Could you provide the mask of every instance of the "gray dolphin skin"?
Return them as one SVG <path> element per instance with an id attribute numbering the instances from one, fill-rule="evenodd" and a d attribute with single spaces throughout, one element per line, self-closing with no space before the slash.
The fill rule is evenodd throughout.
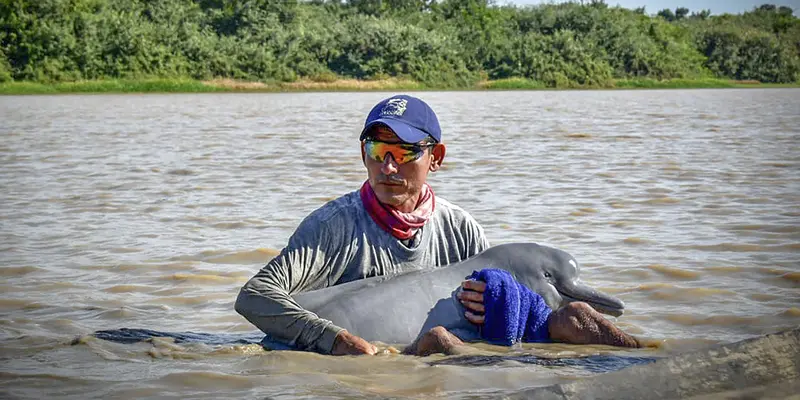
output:
<path id="1" fill-rule="evenodd" d="M 464 261 L 435 269 L 415 271 L 397 275 L 368 278 L 315 291 L 296 294 L 292 297 L 304 308 L 369 341 L 380 341 L 386 343 L 409 343 L 435 326 L 442 326 L 466 342 L 480 339 L 478 329 L 464 317 L 465 310 L 456 297 L 462 282 L 475 271 L 487 268 L 505 269 L 518 281 L 544 298 L 545 302 L 554 310 L 572 301 L 584 301 L 602 313 L 617 316 L 622 314 L 624 305 L 622 301 L 580 283 L 578 262 L 568 252 L 532 243 L 511 243 L 492 247 Z"/>

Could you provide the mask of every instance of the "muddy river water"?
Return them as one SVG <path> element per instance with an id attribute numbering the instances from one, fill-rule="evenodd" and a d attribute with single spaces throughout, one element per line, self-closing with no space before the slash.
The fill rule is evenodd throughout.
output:
<path id="1" fill-rule="evenodd" d="M 483 226 L 492 244 L 531 241 L 565 249 L 581 261 L 583 280 L 624 300 L 628 309 L 614 321 L 630 333 L 662 344 L 660 348 L 627 352 L 599 346 L 527 345 L 511 348 L 476 345 L 472 358 L 436 356 L 422 358 L 394 355 L 337 358 L 299 352 L 264 351 L 257 345 L 180 344 L 164 340 L 134 344 L 113 343 L 86 336 L 96 330 L 128 327 L 227 334 L 253 333 L 255 328 L 232 310 L 239 287 L 283 246 L 301 218 L 327 201 L 359 188 L 365 177 L 356 138 L 370 106 L 393 93 L 0 96 L 0 398 L 274 398 L 477 397 L 572 380 L 624 366 L 618 363 L 548 365 L 526 361 L 537 357 L 612 356 L 656 357 L 795 327 L 800 323 L 800 89 L 744 90 L 447 92 L 418 92 L 438 112 L 448 150 L 445 166 L 429 179 L 437 194 L 467 209 Z"/>

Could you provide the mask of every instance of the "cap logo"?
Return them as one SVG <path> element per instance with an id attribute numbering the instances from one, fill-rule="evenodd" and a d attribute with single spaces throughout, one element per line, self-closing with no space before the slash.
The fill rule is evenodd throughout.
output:
<path id="1" fill-rule="evenodd" d="M 408 101 L 406 99 L 396 98 L 388 100 L 380 112 L 380 116 L 402 116 L 406 110 L 407 105 Z"/>

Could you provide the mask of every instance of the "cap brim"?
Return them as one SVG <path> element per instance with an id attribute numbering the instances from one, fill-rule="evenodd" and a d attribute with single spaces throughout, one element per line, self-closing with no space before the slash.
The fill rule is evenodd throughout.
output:
<path id="1" fill-rule="evenodd" d="M 367 125 L 365 127 L 361 134 L 361 140 L 363 140 L 366 133 L 370 128 L 377 124 L 382 124 L 387 125 L 404 143 L 417 143 L 430 136 L 430 135 L 423 131 L 408 125 L 404 123 L 393 119 L 386 118 L 384 119 L 378 119 L 371 122 Z"/>

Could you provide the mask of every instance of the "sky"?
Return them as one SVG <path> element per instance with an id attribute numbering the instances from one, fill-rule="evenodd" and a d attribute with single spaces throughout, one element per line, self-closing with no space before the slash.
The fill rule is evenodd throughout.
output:
<path id="1" fill-rule="evenodd" d="M 692 11 L 698 11 L 710 8 L 712 15 L 716 15 L 726 13 L 738 14 L 750 10 L 762 4 L 774 4 L 778 6 L 788 6 L 794 10 L 794 15 L 800 15 L 800 0 L 762 0 L 758 1 L 738 0 L 604 0 L 608 5 L 613 6 L 618 5 L 627 8 L 634 9 L 645 5 L 647 14 L 654 14 L 665 8 L 673 10 L 678 7 L 685 7 Z M 498 0 L 497 4 L 509 3 L 520 5 L 527 5 L 556 2 L 557 3 L 563 1 L 549 0 Z"/>

